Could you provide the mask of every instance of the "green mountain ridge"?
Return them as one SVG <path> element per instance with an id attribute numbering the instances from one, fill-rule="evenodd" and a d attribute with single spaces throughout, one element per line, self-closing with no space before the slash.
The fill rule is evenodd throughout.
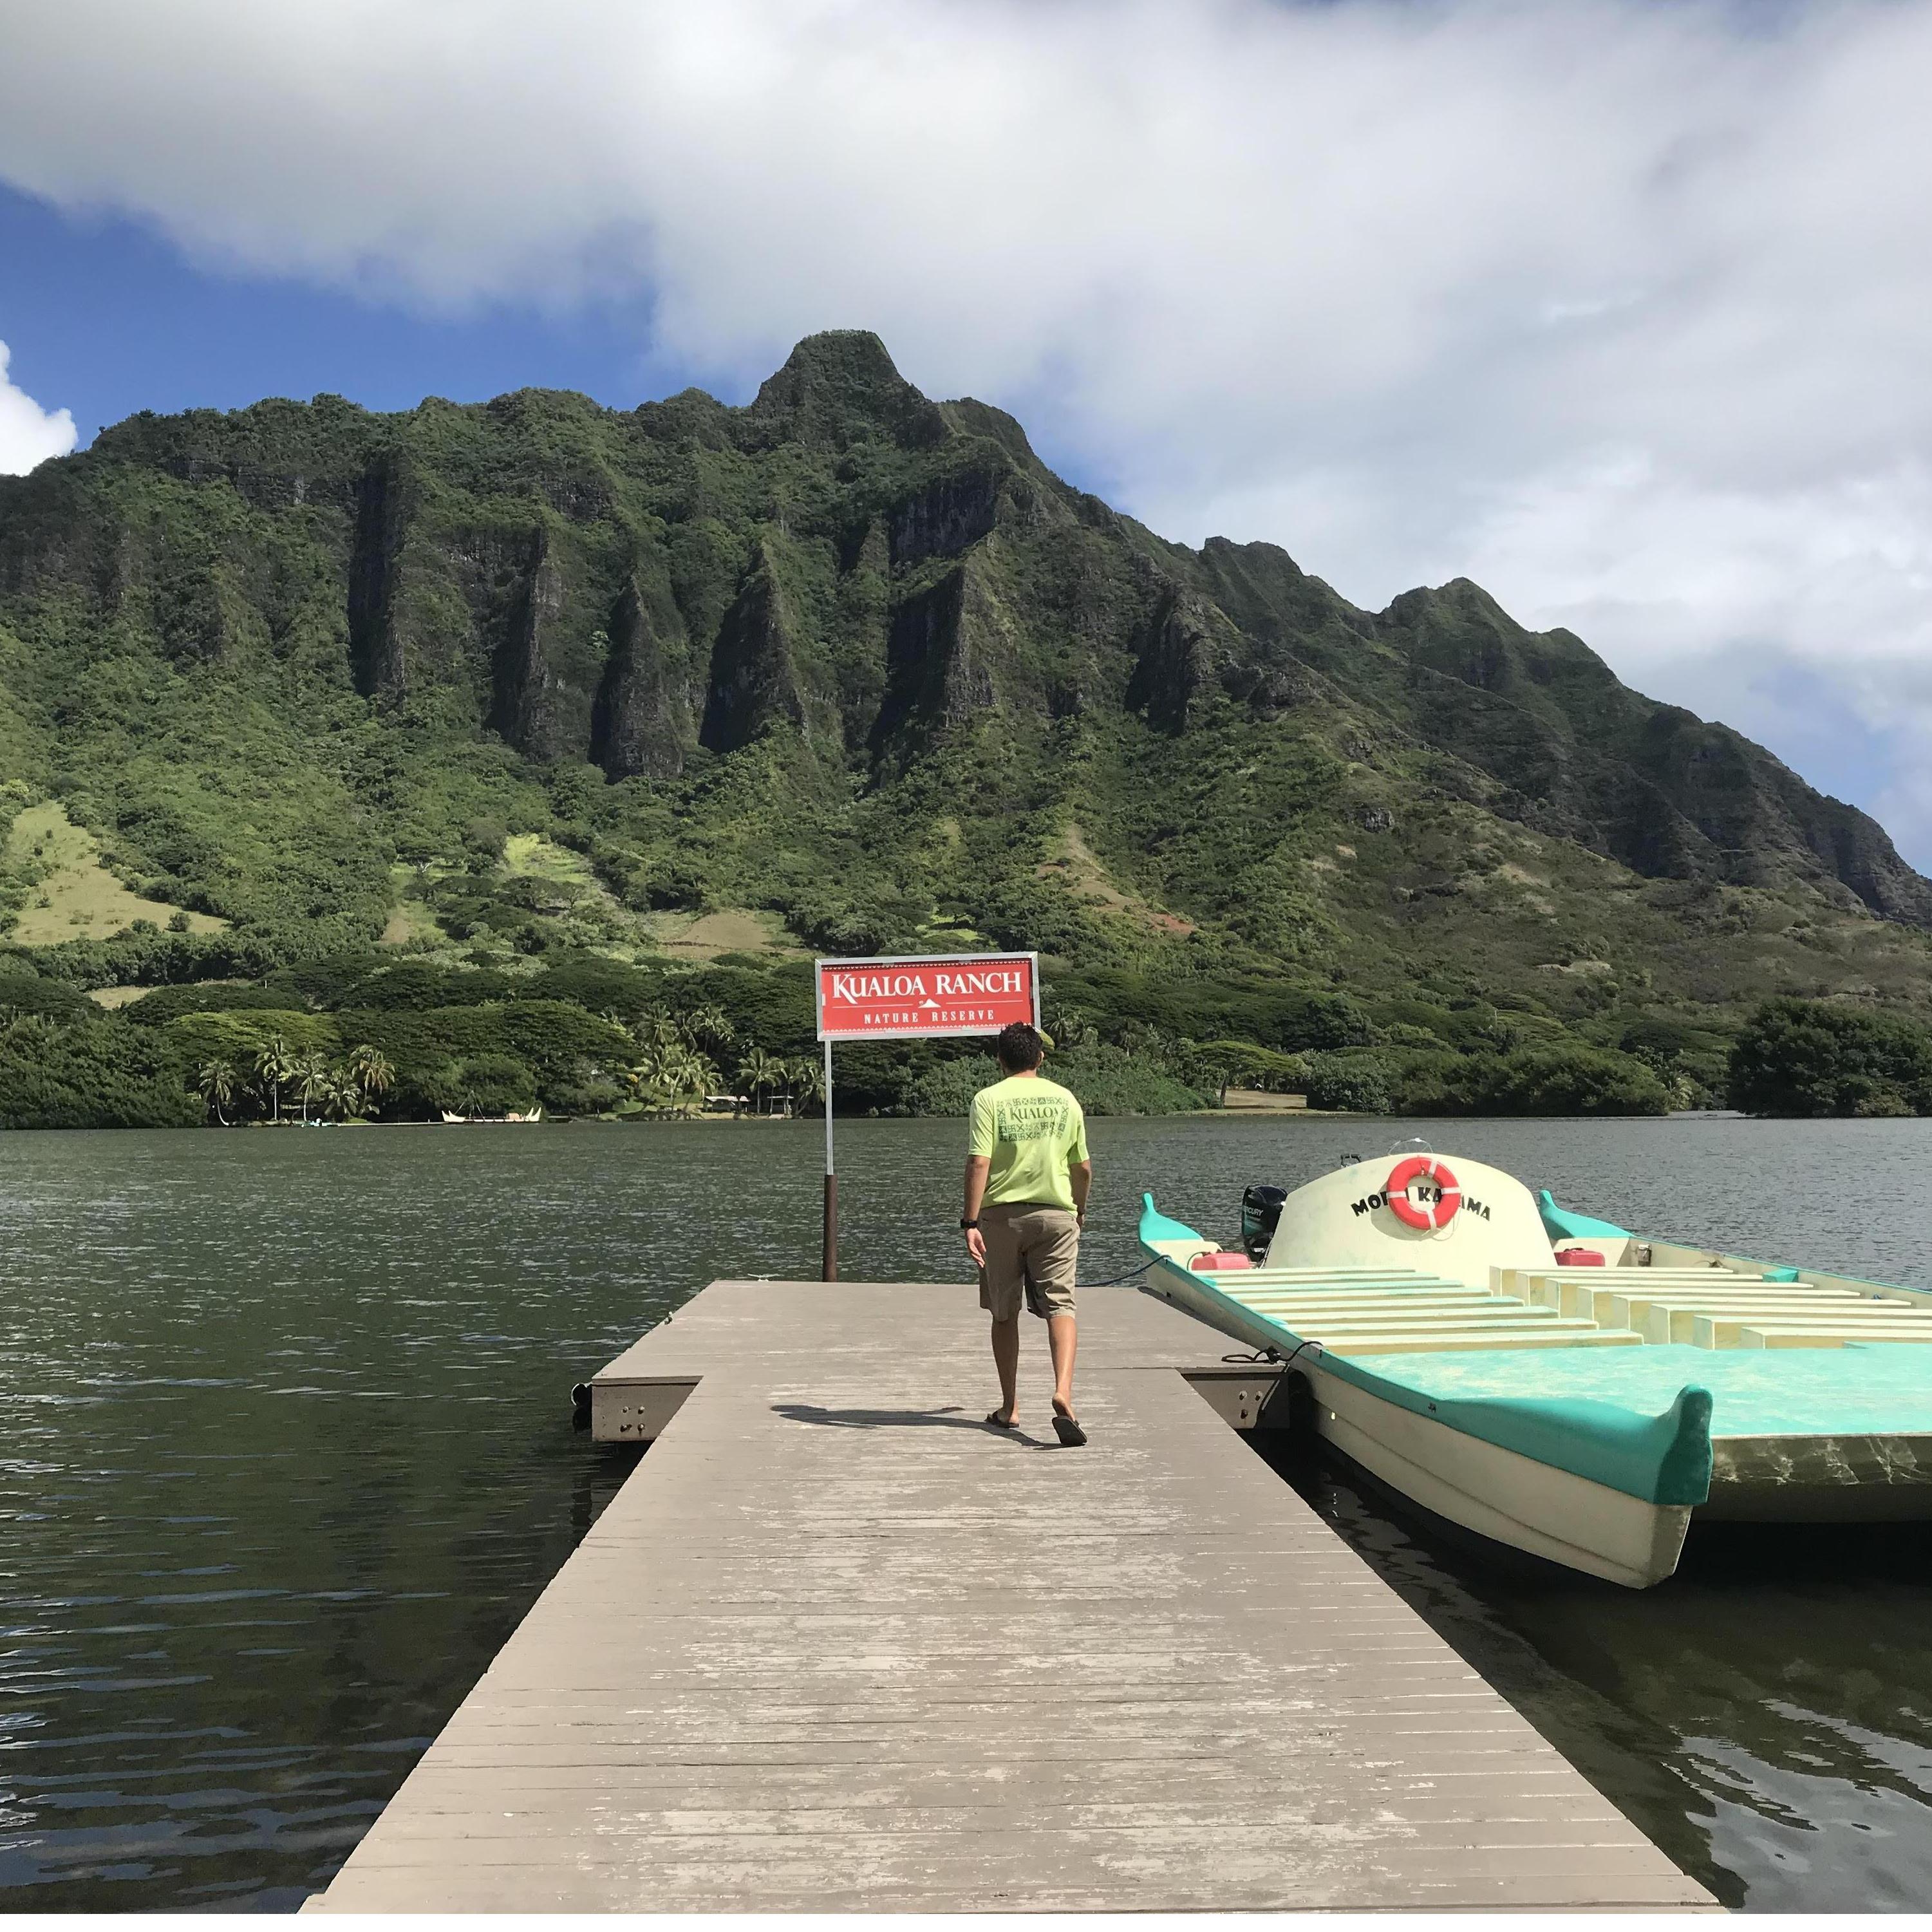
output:
<path id="1" fill-rule="evenodd" d="M 337 398 L 129 419 L 0 491 L 0 815 L 58 800 L 125 886 L 221 932 L 45 948 L 88 983 L 245 975 L 390 939 L 460 965 L 576 951 L 674 966 L 712 954 L 1034 946 L 1073 971 L 1152 985 L 1345 987 L 1418 1048 L 1472 1001 L 1514 1011 L 1520 1029 L 1610 1043 L 1659 1015 L 1720 1024 L 1768 993 L 1922 1001 L 1932 890 L 1869 816 L 1820 794 L 1738 733 L 1633 692 L 1570 633 L 1530 633 L 1465 579 L 1359 610 L 1270 544 L 1172 544 L 1051 473 L 1012 417 L 980 402 L 932 402 L 902 379 L 874 335 L 808 338 L 743 409 L 694 390 L 626 412 L 541 390 L 379 416 Z M 28 913 L 43 882 L 18 854 L 0 880 L 0 916 Z M 688 938 L 708 917 L 728 946 Z"/>

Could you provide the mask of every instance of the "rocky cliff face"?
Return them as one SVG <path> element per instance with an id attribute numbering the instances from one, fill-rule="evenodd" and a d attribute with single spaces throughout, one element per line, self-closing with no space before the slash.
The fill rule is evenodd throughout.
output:
<path id="1" fill-rule="evenodd" d="M 1932 885 L 1900 860 L 1881 827 L 1862 812 L 1818 794 L 1768 753 L 1728 728 L 1629 691 L 1582 642 L 1566 631 L 1533 635 L 1517 626 L 1476 585 L 1460 579 L 1438 590 L 1406 592 L 1377 620 L 1382 634 L 1418 674 L 1410 681 L 1409 728 L 1488 773 L 1508 790 L 1502 802 L 1510 814 L 1608 854 L 1642 874 L 1765 886 L 1799 880 L 1840 904 L 1861 904 L 1883 917 L 1932 926 Z"/>
<path id="2" fill-rule="evenodd" d="M 400 696 L 407 688 L 407 669 L 398 617 L 404 546 L 414 516 L 406 466 L 398 452 L 392 450 L 380 454 L 360 478 L 356 498 L 353 541 L 348 572 L 346 613 L 352 669 L 357 688 L 366 695 Z"/>
<path id="3" fill-rule="evenodd" d="M 790 726 L 808 743 L 807 688 L 800 664 L 796 617 L 780 580 L 779 567 L 768 548 L 761 545 L 754 566 L 723 616 L 712 646 L 700 742 L 708 751 L 725 753 L 744 748 L 776 728 Z"/>
<path id="4" fill-rule="evenodd" d="M 592 714 L 590 756 L 610 778 L 675 778 L 696 743 L 688 645 L 681 614 L 660 576 L 649 584 L 634 575 L 620 594 L 608 621 L 608 655 Z"/>
<path id="5" fill-rule="evenodd" d="M 1288 898 L 1326 889 L 1314 831 L 1290 854 L 1294 826 L 1330 826 L 1400 842 L 1458 808 L 1604 856 L 1640 878 L 1813 894 L 1823 905 L 1932 927 L 1932 891 L 1868 816 L 1825 796 L 1738 734 L 1628 691 L 1578 638 L 1527 632 L 1471 583 L 1409 592 L 1378 614 L 1356 610 L 1270 544 L 1169 544 L 1048 472 L 1010 418 L 976 402 L 932 403 L 901 378 L 875 337 L 850 332 L 809 338 L 742 410 L 693 392 L 625 413 L 546 392 L 376 417 L 334 398 L 126 422 L 82 454 L 0 484 L 0 612 L 33 668 L 20 704 L 50 722 L 84 694 L 84 667 L 109 646 L 149 694 L 149 718 L 212 703 L 214 690 L 304 690 L 309 706 L 354 704 L 418 743 L 499 748 L 535 775 L 585 764 L 660 829 L 735 759 L 791 773 L 814 812 L 943 771 L 962 748 L 1002 773 L 986 836 L 1018 809 L 1079 810 L 1043 773 L 1087 758 L 1095 796 L 1116 800 L 1112 862 L 1160 881 L 1183 931 L 1219 904 L 1212 841 L 1177 828 L 1222 810 L 1217 783 L 1253 794 L 1216 836 L 1265 851 Z M 218 823 L 214 792 L 168 808 Z M 68 754 L 48 736 L 44 778 Z"/>

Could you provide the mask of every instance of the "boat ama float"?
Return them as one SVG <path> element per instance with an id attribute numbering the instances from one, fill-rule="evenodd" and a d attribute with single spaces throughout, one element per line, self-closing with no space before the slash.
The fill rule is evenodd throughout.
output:
<path id="1" fill-rule="evenodd" d="M 1243 1247 L 1229 1251 L 1144 1202 L 1139 1240 L 1153 1260 L 1143 1287 L 1286 1365 L 1277 1401 L 1382 1483 L 1449 1521 L 1520 1550 L 1624 1585 L 1644 1588 L 1672 1574 L 1691 1516 L 1786 1522 L 1907 1521 L 1932 1514 L 1932 1294 L 1654 1240 L 1562 1208 L 1502 1169 L 1414 1147 L 1329 1173 L 1294 1191 L 1251 1187 L 1243 1202 Z"/>

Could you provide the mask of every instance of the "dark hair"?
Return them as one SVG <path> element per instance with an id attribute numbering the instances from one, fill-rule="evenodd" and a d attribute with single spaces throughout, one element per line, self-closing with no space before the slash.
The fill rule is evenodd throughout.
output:
<path id="1" fill-rule="evenodd" d="M 1024 1072 L 1038 1066 L 1044 1057 L 1044 1042 L 1040 1032 L 1028 1023 L 1016 1022 L 1006 1025 L 995 1038 L 994 1051 L 1000 1065 L 1010 1072 Z"/>

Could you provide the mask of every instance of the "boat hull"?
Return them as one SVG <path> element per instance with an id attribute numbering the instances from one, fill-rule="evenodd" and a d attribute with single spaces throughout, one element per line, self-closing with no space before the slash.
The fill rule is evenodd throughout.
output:
<path id="1" fill-rule="evenodd" d="M 1477 1438 L 1390 1402 L 1326 1371 L 1312 1353 L 1297 1358 L 1287 1372 L 1306 1377 L 1312 1396 L 1316 1433 L 1385 1485 L 1456 1526 L 1507 1546 L 1628 1587 L 1646 1588 L 1671 1575 L 1676 1567 L 1692 1511 L 1688 1507 L 1654 1504 Z M 1223 1331 L 1238 1331 L 1257 1348 L 1280 1347 L 1279 1332 L 1256 1319 L 1246 1322 L 1226 1300 L 1201 1294 L 1176 1271 L 1161 1268 L 1148 1290 Z"/>
<path id="2" fill-rule="evenodd" d="M 1318 1434 L 1384 1484 L 1448 1521 L 1513 1548 L 1630 1588 L 1648 1588 L 1675 1573 L 1693 1510 L 1690 1507 L 1654 1504 L 1431 1421 L 1317 1369 L 1310 1374 Z"/>

